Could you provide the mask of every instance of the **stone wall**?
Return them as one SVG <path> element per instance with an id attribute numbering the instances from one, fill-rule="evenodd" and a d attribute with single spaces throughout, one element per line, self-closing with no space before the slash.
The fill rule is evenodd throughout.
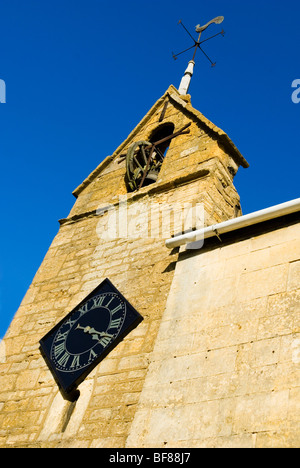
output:
<path id="1" fill-rule="evenodd" d="M 172 285 L 151 358 L 151 362 L 129 437 L 126 446 L 148 447 L 300 447 L 299 421 L 300 379 L 300 331 L 299 326 L 300 294 L 300 226 L 299 222 L 286 227 L 272 229 L 262 233 L 259 225 L 253 234 L 241 240 L 238 234 L 230 241 L 201 250 L 182 253 L 178 260 Z"/>
<path id="2" fill-rule="evenodd" d="M 299 317 L 299 223 L 283 218 L 280 225 L 270 223 L 267 228 L 257 227 L 248 235 L 225 236 L 220 244 L 213 241 L 206 242 L 203 249 L 183 252 L 166 250 L 164 240 L 182 229 L 180 214 L 185 203 L 203 205 L 205 226 L 240 215 L 239 197 L 233 185 L 233 177 L 240 165 L 247 167 L 247 163 L 226 135 L 192 107 L 188 96 L 183 99 L 172 85 L 112 156 L 107 157 L 73 193 L 78 198 L 68 217 L 60 221 L 60 229 L 49 249 L 1 345 L 0 352 L 0 447 L 299 447 L 299 376 L 300 354 Z M 39 340 L 98 285 L 107 276 L 140 313 L 145 318 L 92 372 L 79 387 L 80 395 L 77 401 L 70 401 L 61 394 L 40 352 Z M 175 132 L 190 122 L 190 134 L 173 139 L 156 182 L 135 193 L 127 193 L 124 155 L 132 142 L 147 139 L 162 120 L 175 125 Z"/>
<path id="3" fill-rule="evenodd" d="M 176 254 L 168 254 L 161 239 L 115 239 L 101 243 L 97 234 L 99 218 L 93 217 L 62 226 L 32 284 L 5 337 L 6 359 L 0 366 L 0 400 L 1 404 L 0 425 L 1 442 L 5 445 L 19 445 L 26 444 L 51 447 L 67 439 L 66 444 L 87 446 L 96 443 L 124 445 L 128 430 L 143 383 L 161 315 L 163 311 L 173 273 L 172 262 L 176 260 Z M 74 419 L 69 420 L 68 430 L 62 430 L 71 404 L 63 399 L 39 350 L 39 340 L 60 320 L 94 289 L 107 276 L 144 317 L 144 321 L 106 357 L 87 379 L 91 386 L 86 389 L 84 381 L 74 413 L 81 412 L 80 432 L 74 441 Z M 81 410 L 83 404 L 85 411 Z"/>
<path id="4" fill-rule="evenodd" d="M 240 200 L 231 181 L 240 163 L 237 151 L 222 132 L 193 110 L 187 96 L 183 101 L 171 86 L 123 144 L 94 171 L 74 192 L 77 200 L 68 217 L 60 221 L 61 226 L 42 263 L 4 339 L 5 357 L 0 363 L 0 447 L 35 447 L 82 446 L 86 447 L 125 446 L 143 386 L 172 281 L 178 252 L 169 252 L 164 245 L 164 239 L 179 231 L 181 226 L 172 221 L 167 227 L 164 223 L 166 210 L 173 216 L 181 210 L 184 203 L 203 203 L 206 224 L 234 217 Z M 134 330 L 100 363 L 80 386 L 80 396 L 76 403 L 63 398 L 40 352 L 39 341 L 44 335 L 107 277 L 120 290 L 144 318 L 143 322 Z M 182 135 L 172 141 L 157 182 L 134 193 L 127 194 L 125 179 L 125 159 L 121 157 L 133 141 L 147 138 L 160 123 L 162 110 L 165 110 L 164 121 L 173 123 L 176 131 L 188 123 L 192 124 L 190 135 Z M 129 211 L 125 225 L 132 228 L 129 236 L 118 228 L 124 227 L 120 215 L 125 200 Z M 113 235 L 111 229 L 115 214 L 118 220 Z"/>
<path id="5" fill-rule="evenodd" d="M 167 251 L 163 241 L 181 229 L 173 220 L 169 226 L 164 225 L 164 209 L 173 214 L 180 212 L 184 203 L 203 203 L 206 224 L 234 217 L 239 211 L 239 198 L 232 183 L 233 175 L 243 160 L 227 137 L 192 108 L 188 97 L 183 101 L 172 86 L 156 104 L 123 144 L 94 171 L 74 192 L 77 199 L 68 217 L 60 221 L 61 226 L 42 263 L 4 339 L 6 354 L 0 361 L 0 446 L 9 447 L 122 447 L 126 444 L 145 380 L 174 274 L 178 251 Z M 107 276 L 144 318 L 143 322 L 134 330 L 100 363 L 80 386 L 80 396 L 76 403 L 63 398 L 40 352 L 38 341 L 104 280 Z M 121 157 L 133 141 L 147 138 L 159 124 L 166 100 L 169 100 L 163 121 L 173 122 L 176 131 L 191 122 L 191 133 L 172 140 L 157 182 L 134 193 L 127 194 L 125 179 L 125 160 Z M 130 235 L 124 234 L 121 213 L 125 199 L 129 212 L 126 226 L 131 228 Z"/>

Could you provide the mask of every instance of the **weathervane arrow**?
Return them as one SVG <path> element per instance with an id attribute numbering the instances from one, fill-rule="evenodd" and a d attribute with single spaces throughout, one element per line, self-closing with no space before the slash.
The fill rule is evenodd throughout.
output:
<path id="1" fill-rule="evenodd" d="M 194 48 L 194 52 L 192 60 L 190 61 L 182 79 L 179 88 L 179 94 L 186 95 L 188 91 L 195 64 L 195 57 L 198 47 L 210 62 L 213 67 L 216 65 L 208 56 L 201 47 L 201 44 L 219 35 L 224 36 L 225 32 L 223 30 L 220 32 L 212 36 L 205 40 L 200 42 L 200 39 L 203 31 L 204 31 L 212 24 L 221 24 L 224 20 L 224 16 L 218 16 L 207 23 L 202 27 L 199 23 L 195 28 L 196 32 L 199 33 L 198 40 L 195 40 L 188 30 L 183 24 L 181 20 L 179 22 L 190 36 L 194 42 L 193 46 L 192 46 L 177 54 L 173 54 L 173 58 L 176 60 L 178 56 L 193 48 Z"/>
<path id="2" fill-rule="evenodd" d="M 205 25 L 204 26 L 200 26 L 200 24 L 197 25 L 195 29 L 197 33 L 202 33 L 209 25 L 214 23 L 216 24 L 220 24 L 224 21 L 224 17 L 223 16 L 219 16 L 210 21 Z"/>

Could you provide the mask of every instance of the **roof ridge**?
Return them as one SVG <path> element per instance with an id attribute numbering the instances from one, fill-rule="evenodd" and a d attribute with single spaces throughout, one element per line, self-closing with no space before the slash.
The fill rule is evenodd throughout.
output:
<path id="1" fill-rule="evenodd" d="M 232 155 L 242 167 L 247 168 L 249 164 L 232 141 L 225 132 L 214 124 L 199 111 L 194 108 L 191 103 L 191 95 L 181 95 L 174 85 L 171 84 L 162 96 L 157 100 L 138 124 L 134 128 L 122 143 L 117 148 L 112 155 L 106 157 L 73 192 L 73 195 L 77 198 L 84 188 L 88 186 L 107 165 L 111 163 L 121 152 L 128 142 L 134 138 L 134 137 L 164 102 L 167 97 L 178 105 L 186 112 L 190 113 L 195 118 L 200 121 L 202 125 L 206 126 L 208 130 L 214 132 L 221 141 L 224 146 Z"/>

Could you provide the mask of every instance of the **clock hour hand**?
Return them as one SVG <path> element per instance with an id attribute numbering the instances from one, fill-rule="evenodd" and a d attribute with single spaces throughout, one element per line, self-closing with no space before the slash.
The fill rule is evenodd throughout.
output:
<path id="1" fill-rule="evenodd" d="M 101 337 L 106 337 L 113 338 L 113 335 L 104 332 L 100 332 L 89 326 L 83 327 L 78 324 L 76 328 L 77 329 L 81 329 L 86 333 L 93 335 L 93 340 L 95 335 L 95 339 L 99 339 L 97 337 L 98 334 Z"/>

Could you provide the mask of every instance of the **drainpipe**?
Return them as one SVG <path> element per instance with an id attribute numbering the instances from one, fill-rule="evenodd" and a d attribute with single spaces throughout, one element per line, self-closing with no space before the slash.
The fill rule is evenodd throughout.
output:
<path id="1" fill-rule="evenodd" d="M 165 243 L 167 248 L 172 249 L 193 242 L 215 236 L 219 237 L 222 234 L 239 229 L 286 215 L 299 211 L 300 211 L 300 198 L 255 212 L 217 224 L 181 235 L 175 237 L 167 240 Z"/>

